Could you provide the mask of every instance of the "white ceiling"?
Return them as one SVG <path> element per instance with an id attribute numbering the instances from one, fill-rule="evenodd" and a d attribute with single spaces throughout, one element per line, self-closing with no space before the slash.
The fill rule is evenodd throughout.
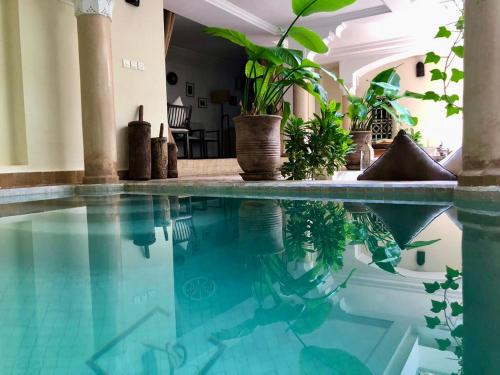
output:
<path id="1" fill-rule="evenodd" d="M 418 44 L 432 41 L 437 25 L 447 24 L 457 15 L 452 12 L 454 7 L 449 4 L 456 0 L 359 0 L 352 5 L 333 13 L 320 13 L 305 18 L 300 22 L 317 31 L 323 38 L 327 38 L 331 51 L 341 50 L 347 53 L 356 46 L 367 46 L 371 43 L 380 43 L 405 40 L 418 40 Z M 287 25 L 294 17 L 291 8 L 291 0 L 164 0 L 165 8 L 202 25 L 232 28 L 245 33 L 256 43 L 271 45 L 279 38 L 280 28 Z M 192 45 L 210 51 L 210 44 L 196 37 L 202 26 L 187 22 L 180 22 L 179 28 L 182 35 L 175 37 L 174 44 Z M 334 62 L 335 52 L 321 58 L 324 63 Z M 223 52 L 226 48 L 222 45 L 212 47 Z"/>
<path id="2" fill-rule="evenodd" d="M 277 26 L 287 26 L 295 17 L 291 8 L 291 0 L 267 0 L 264 5 L 262 0 L 228 0 L 233 4 L 263 19 L 264 20 Z M 335 12 L 335 16 L 350 13 L 357 13 L 361 14 L 368 9 L 372 9 L 374 10 L 379 7 L 382 7 L 385 12 L 390 11 L 382 0 L 358 0 L 357 2 L 347 7 Z M 333 17 L 333 14 L 325 13 L 317 13 L 319 14 L 312 15 L 304 19 L 304 22 L 308 22 L 312 20 L 323 18 Z"/>

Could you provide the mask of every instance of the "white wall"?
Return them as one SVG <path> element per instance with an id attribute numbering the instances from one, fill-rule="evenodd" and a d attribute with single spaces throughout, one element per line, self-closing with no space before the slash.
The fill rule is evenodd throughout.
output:
<path id="1" fill-rule="evenodd" d="M 19 9 L 17 1 L 2 1 L 0 4 L 0 35 L 4 36 L 0 38 L 0 164 L 9 165 L 21 164 L 26 162 L 27 155 L 25 151 L 25 126 L 23 104 L 22 76 L 19 31 Z"/>
<path id="2" fill-rule="evenodd" d="M 58 0 L 11 0 L 19 3 L 20 50 L 22 73 L 22 88 L 24 92 L 24 115 L 26 124 L 25 147 L 20 146 L 15 150 L 26 150 L 27 158 L 21 166 L 14 166 L 0 158 L 0 172 L 17 172 L 83 170 L 83 149 L 81 117 L 80 85 L 76 20 L 73 7 Z M 146 120 L 152 122 L 154 135 L 158 132 L 160 122 L 166 122 L 166 92 L 163 38 L 163 0 L 142 1 L 139 9 L 121 1 L 116 2 L 112 26 L 112 40 L 115 87 L 115 101 L 118 139 L 118 169 L 127 169 L 126 125 L 134 119 L 138 104 L 144 104 Z M 144 72 L 123 69 L 121 62 L 123 57 L 143 61 L 146 68 Z M 2 139 L 5 129 L 0 128 Z M 0 40 L 5 40 L 4 35 L 0 35 Z"/>

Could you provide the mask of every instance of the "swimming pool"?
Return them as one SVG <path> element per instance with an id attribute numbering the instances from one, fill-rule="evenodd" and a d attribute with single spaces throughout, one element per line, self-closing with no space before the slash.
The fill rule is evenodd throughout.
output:
<path id="1" fill-rule="evenodd" d="M 300 200 L 128 194 L 101 196 L 82 196 L 17 204 L 15 215 L 0 218 L 0 332 L 1 352 L 0 373 L 109 374 L 448 374 L 462 369 L 463 338 L 462 313 L 462 227 L 455 207 L 433 203 L 403 204 L 324 200 Z M 483 345 L 482 354 L 494 356 L 498 349 Z M 495 248 L 496 238 L 473 238 Z M 482 276 L 498 277 L 497 268 L 485 269 Z M 487 317 L 499 309 L 482 308 Z M 498 266 L 498 254 L 489 260 Z"/>

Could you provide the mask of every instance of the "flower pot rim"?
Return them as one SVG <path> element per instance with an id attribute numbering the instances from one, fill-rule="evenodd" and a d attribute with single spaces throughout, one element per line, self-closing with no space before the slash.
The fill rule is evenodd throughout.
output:
<path id="1" fill-rule="evenodd" d="M 258 118 L 262 117 L 267 118 L 273 118 L 282 119 L 282 116 L 276 115 L 239 115 L 235 117 L 234 118 L 234 119 L 243 118 Z"/>

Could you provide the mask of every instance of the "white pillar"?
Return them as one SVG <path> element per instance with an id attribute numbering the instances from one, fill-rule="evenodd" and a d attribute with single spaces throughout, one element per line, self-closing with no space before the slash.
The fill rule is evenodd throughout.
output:
<path id="1" fill-rule="evenodd" d="M 114 101 L 113 65 L 111 49 L 111 18 L 115 0 L 75 0 L 75 13 L 77 17 L 79 50 L 82 106 L 82 115 L 84 146 L 84 156 L 85 166 L 84 183 L 105 183 L 116 182 L 118 178 L 116 168 L 117 153 L 116 140 L 116 125 Z"/>
<path id="2" fill-rule="evenodd" d="M 500 114 L 499 110 L 500 98 L 500 0 L 491 1 L 489 0 L 479 1 L 465 1 L 465 57 L 464 106 L 463 171 L 459 178 L 459 183 L 463 186 L 477 186 L 500 185 Z"/>

